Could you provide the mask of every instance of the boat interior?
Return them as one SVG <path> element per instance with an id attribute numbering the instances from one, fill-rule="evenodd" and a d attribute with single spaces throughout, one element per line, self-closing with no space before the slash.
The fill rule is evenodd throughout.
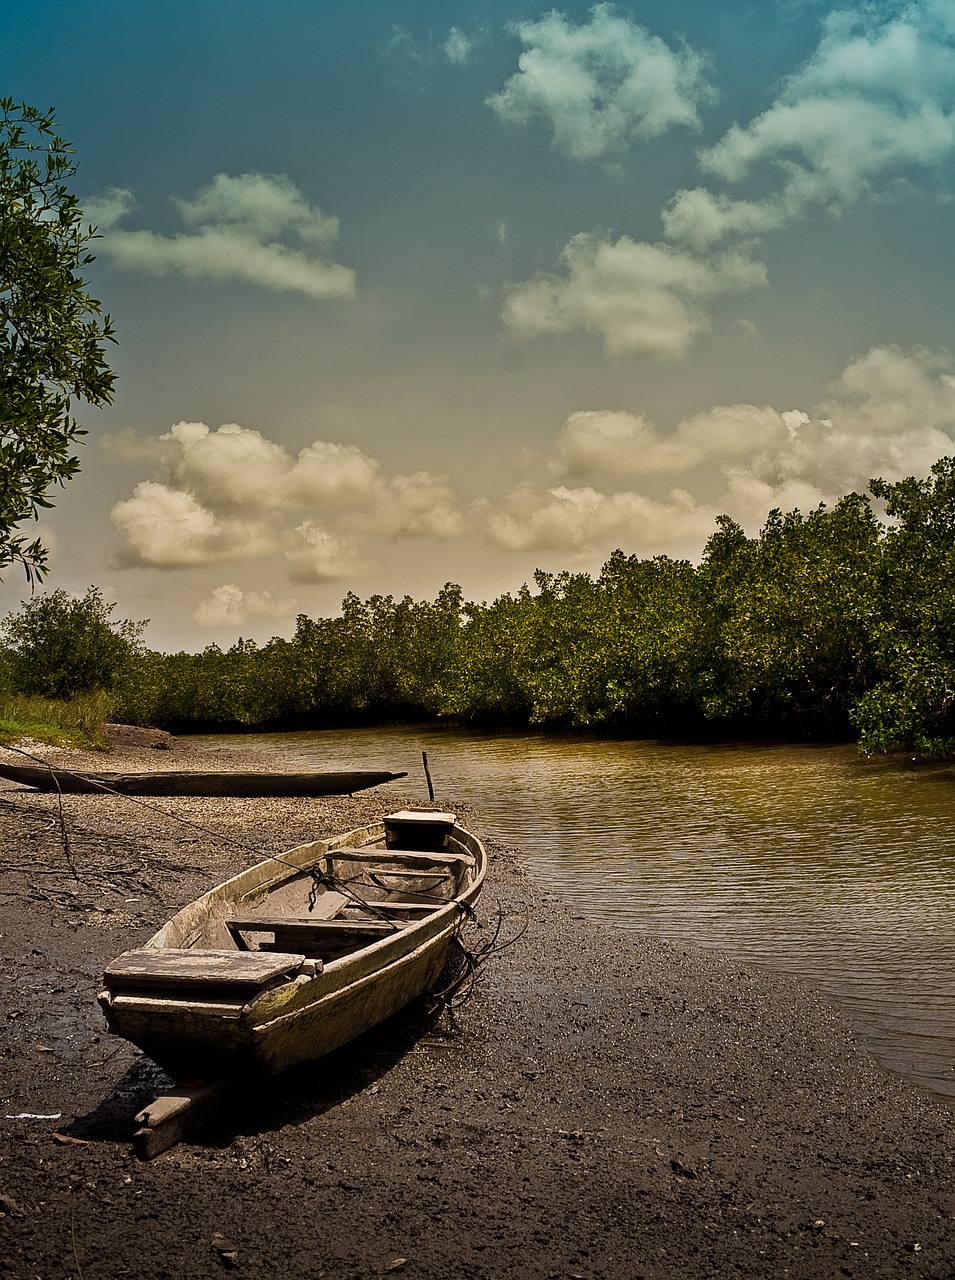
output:
<path id="1" fill-rule="evenodd" d="M 200 927 L 176 946 L 151 946 L 121 955 L 106 971 L 106 984 L 115 991 L 136 988 L 166 989 L 181 985 L 204 989 L 205 997 L 269 988 L 297 973 L 318 973 L 325 965 L 359 951 L 441 911 L 463 891 L 475 862 L 474 856 L 449 841 L 456 815 L 402 811 L 384 819 L 385 840 L 369 844 L 328 849 L 313 866 L 300 869 L 240 898 L 212 896 Z"/>

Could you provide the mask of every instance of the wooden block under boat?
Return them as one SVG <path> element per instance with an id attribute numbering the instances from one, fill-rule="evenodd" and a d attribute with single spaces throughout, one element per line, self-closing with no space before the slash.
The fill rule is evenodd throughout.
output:
<path id="1" fill-rule="evenodd" d="M 249 952 L 169 948 L 144 948 L 126 952 L 111 962 L 104 972 L 104 979 L 108 988 L 162 988 L 172 986 L 202 987 L 207 985 L 218 987 L 261 989 L 301 968 L 305 959 L 305 955 L 281 952 Z"/>

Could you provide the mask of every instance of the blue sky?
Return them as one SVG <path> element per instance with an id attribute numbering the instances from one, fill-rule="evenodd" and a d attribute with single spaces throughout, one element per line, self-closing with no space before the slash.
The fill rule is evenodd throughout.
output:
<path id="1" fill-rule="evenodd" d="M 952 206 L 955 141 L 955 0 L 834 6 L 824 2 L 587 4 L 306 2 L 96 3 L 38 0 L 0 14 L 2 92 L 56 111 L 59 130 L 78 150 L 77 192 L 102 233 L 90 279 L 118 327 L 116 405 L 84 414 L 83 469 L 42 525 L 53 549 L 50 586 L 80 592 L 95 582 L 124 616 L 153 619 L 147 638 L 156 647 L 192 647 L 289 633 L 297 613 L 334 614 L 345 591 L 431 597 L 450 579 L 476 600 L 517 588 L 538 567 L 595 571 L 611 552 L 697 556 L 722 511 L 755 530 L 773 506 L 810 508 L 881 476 L 924 473 L 955 439 Z M 13 573 L 0 588 L 0 608 L 15 608 L 25 589 Z"/>

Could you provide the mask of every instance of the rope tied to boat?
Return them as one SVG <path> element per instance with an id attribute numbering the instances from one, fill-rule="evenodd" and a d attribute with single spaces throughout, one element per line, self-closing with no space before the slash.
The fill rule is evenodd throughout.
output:
<path id="1" fill-rule="evenodd" d="M 503 907 L 498 907 L 495 926 L 489 938 L 476 946 L 467 946 L 460 935 L 465 915 L 479 929 L 484 928 L 470 904 L 458 903 L 463 912 L 453 939 L 454 959 L 449 962 L 445 969 L 458 969 L 451 981 L 443 988 L 429 992 L 430 996 L 449 1016 L 453 1023 L 455 1011 L 463 1006 L 472 998 L 478 978 L 485 965 L 519 942 L 528 930 L 529 920 L 525 912 L 523 921 L 514 936 L 501 942 L 501 937 L 506 916 Z"/>

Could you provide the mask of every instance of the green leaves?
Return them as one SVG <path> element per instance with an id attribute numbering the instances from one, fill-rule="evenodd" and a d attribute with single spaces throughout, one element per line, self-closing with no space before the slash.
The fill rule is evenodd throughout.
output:
<path id="1" fill-rule="evenodd" d="M 122 676 L 127 666 L 141 650 L 140 637 L 146 623 L 129 621 L 113 622 L 110 617 L 115 606 L 105 603 L 100 592 L 92 586 L 82 598 L 73 598 L 62 590 L 33 598 L 17 613 L 10 613 L 2 622 L 2 632 L 8 648 L 6 664 L 7 674 L 14 692 L 63 700 L 89 691 L 113 689 Z"/>
<path id="2" fill-rule="evenodd" d="M 709 542 L 698 574 L 700 637 L 694 648 L 700 656 L 700 702 L 707 717 L 782 727 L 799 724 L 804 731 L 846 732 L 848 709 L 878 675 L 877 621 L 880 611 L 879 572 L 882 531 L 866 497 L 851 493 L 829 510 L 822 506 L 805 517 L 797 510 L 785 515 L 774 509 L 757 538 L 748 539 L 739 527 L 723 519 L 721 530 Z"/>
<path id="3" fill-rule="evenodd" d="M 54 115 L 4 97 L 0 102 L 0 575 L 8 565 L 20 563 L 29 583 L 42 579 L 47 572 L 46 553 L 40 542 L 17 532 L 18 526 L 53 505 L 49 490 L 69 482 L 80 466 L 72 448 L 84 434 L 73 414 L 74 400 L 101 405 L 111 402 L 114 377 L 105 360 L 104 343 L 115 340 L 111 321 L 88 291 L 80 270 L 94 260 L 86 250 L 96 232 L 84 226 L 81 208 L 65 183 L 75 174 L 72 149 L 53 132 Z"/>

